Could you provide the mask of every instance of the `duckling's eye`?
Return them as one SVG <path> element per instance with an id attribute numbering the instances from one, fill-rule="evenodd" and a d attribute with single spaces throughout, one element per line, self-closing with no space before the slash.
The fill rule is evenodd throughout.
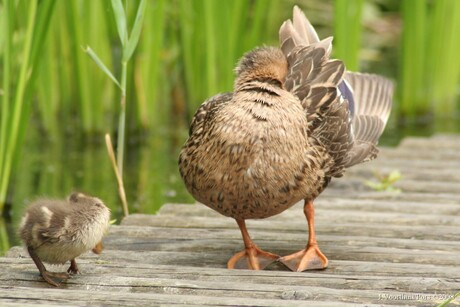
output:
<path id="1" fill-rule="evenodd" d="M 100 203 L 95 203 L 95 206 L 102 208 L 104 206 Z"/>
<path id="2" fill-rule="evenodd" d="M 73 193 L 69 196 L 69 201 L 74 202 L 78 202 L 79 194 L 80 193 L 75 192 Z"/>

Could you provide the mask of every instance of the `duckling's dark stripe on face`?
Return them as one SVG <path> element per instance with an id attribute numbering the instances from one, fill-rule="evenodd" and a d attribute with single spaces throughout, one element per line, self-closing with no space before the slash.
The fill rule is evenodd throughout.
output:
<path id="1" fill-rule="evenodd" d="M 268 95 L 273 96 L 279 97 L 281 96 L 277 93 L 269 89 L 260 87 L 258 86 L 254 86 L 252 87 L 248 87 L 241 90 L 247 92 L 252 92 L 268 94 Z"/>

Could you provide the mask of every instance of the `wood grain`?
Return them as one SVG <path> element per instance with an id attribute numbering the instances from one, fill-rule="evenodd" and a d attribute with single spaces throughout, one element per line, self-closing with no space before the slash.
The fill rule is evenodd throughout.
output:
<path id="1" fill-rule="evenodd" d="M 86 254 L 77 260 L 82 274 L 74 277 L 58 289 L 51 288 L 40 277 L 34 264 L 21 247 L 13 247 L 0 261 L 0 306 L 24 306 L 37 304 L 66 306 L 97 305 L 120 305 L 133 306 L 156 305 L 174 305 L 201 306 L 205 305 L 238 306 L 369 306 L 434 306 L 460 290 L 460 160 L 460 136 L 436 135 L 430 138 L 407 138 L 396 148 L 383 148 L 377 160 L 354 167 L 341 179 L 335 180 L 327 191 L 316 200 L 316 221 L 318 242 L 322 250 L 329 258 L 330 264 L 326 270 L 295 273 L 276 263 L 261 271 L 226 270 L 226 262 L 233 253 L 240 251 L 243 246 L 238 228 L 233 220 L 220 215 L 203 205 L 167 204 L 155 215 L 134 214 L 124 219 L 120 226 L 112 226 L 109 235 L 104 239 L 105 251 L 100 255 Z M 255 242 L 263 249 L 282 255 L 288 254 L 304 247 L 307 237 L 306 223 L 300 203 L 280 215 L 268 219 L 248 221 L 248 229 Z M 404 176 L 396 185 L 402 193 L 374 192 L 362 183 L 373 178 L 373 170 L 387 173 L 397 168 Z M 67 266 L 57 266 L 48 268 L 54 271 L 65 270 Z M 452 305 L 460 305 L 458 299 Z"/>

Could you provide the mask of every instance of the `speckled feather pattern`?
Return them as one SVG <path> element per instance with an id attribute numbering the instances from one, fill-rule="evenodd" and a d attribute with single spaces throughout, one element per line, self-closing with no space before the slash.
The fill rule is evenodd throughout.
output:
<path id="1" fill-rule="evenodd" d="M 270 48 L 258 50 L 267 58 L 272 58 L 274 67 L 280 71 L 263 73 L 264 79 L 242 73 L 236 83 L 236 92 L 218 95 L 210 99 L 197 111 L 191 126 L 191 134 L 180 155 L 179 165 L 181 173 L 189 190 L 196 199 L 224 215 L 236 218 L 264 218 L 281 212 L 307 196 L 315 197 L 326 183 L 325 173 L 330 165 L 331 160 L 321 147 L 309 146 L 307 131 L 308 122 L 299 99 L 291 93 L 280 87 L 281 83 L 274 77 L 287 73 L 287 64 L 279 49 Z"/>
<path id="2" fill-rule="evenodd" d="M 189 138 L 183 146 L 179 159 L 179 169 L 188 191 L 199 201 L 224 215 L 238 219 L 264 218 L 280 213 L 302 199 L 313 200 L 321 193 L 333 177 L 340 177 L 348 166 L 374 158 L 376 154 L 376 144 L 383 130 L 391 108 L 392 84 L 381 77 L 358 76 L 347 72 L 342 61 L 330 59 L 332 44 L 331 38 L 320 41 L 314 29 L 300 10 L 295 6 L 293 23 L 289 20 L 282 25 L 280 31 L 280 48 L 267 47 L 257 48 L 243 56 L 236 69 L 236 78 L 233 92 L 216 95 L 207 100 L 197 111 L 191 123 Z M 346 90 L 348 97 L 342 94 L 339 87 Z M 352 106 L 348 100 L 353 95 Z M 350 111 L 356 107 L 357 112 Z"/>

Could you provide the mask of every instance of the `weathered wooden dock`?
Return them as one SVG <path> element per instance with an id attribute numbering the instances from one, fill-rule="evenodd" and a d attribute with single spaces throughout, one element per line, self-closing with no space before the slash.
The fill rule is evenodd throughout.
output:
<path id="1" fill-rule="evenodd" d="M 232 254 L 243 249 L 240 233 L 234 221 L 219 215 L 202 205 L 165 205 L 157 215 L 132 215 L 122 221 L 121 226 L 113 226 L 104 242 L 106 250 L 99 256 L 88 253 L 78 260 L 82 274 L 71 279 L 60 288 L 49 287 L 39 276 L 37 269 L 21 247 L 14 247 L 0 261 L 0 306 L 55 305 L 118 305 L 131 306 L 150 305 L 290 306 L 305 305 L 317 306 L 376 305 L 434 306 L 460 291 L 460 136 L 437 135 L 431 138 L 407 138 L 395 149 L 383 149 L 378 160 L 351 168 L 344 178 L 336 180 L 316 202 L 317 234 L 320 246 L 331 262 L 327 270 L 293 273 L 277 263 L 265 271 L 226 270 L 226 262 Z M 281 215 L 265 220 L 248 222 L 248 228 L 256 243 L 265 250 L 284 255 L 298 250 L 304 246 L 307 236 L 306 224 L 300 203 Z M 396 193 L 371 191 L 362 182 L 373 178 L 372 170 L 387 172 L 398 169 L 404 177 L 395 185 L 403 191 Z M 66 266 L 53 268 L 53 270 L 65 270 Z M 460 297 L 451 304 L 460 304 Z"/>

